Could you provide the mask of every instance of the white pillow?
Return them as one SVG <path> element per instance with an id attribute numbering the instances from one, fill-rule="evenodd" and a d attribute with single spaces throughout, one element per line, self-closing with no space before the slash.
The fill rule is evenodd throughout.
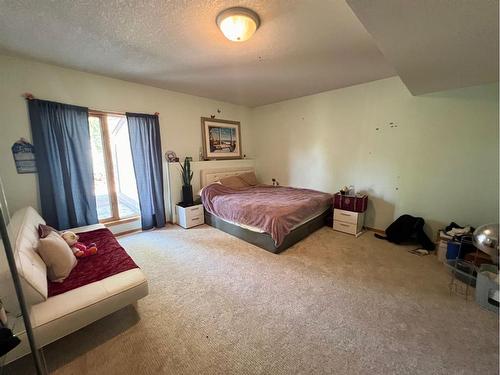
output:
<path id="1" fill-rule="evenodd" d="M 77 260 L 68 244 L 66 242 L 57 232 L 51 232 L 46 238 L 42 238 L 39 243 L 38 252 L 45 263 L 47 267 L 47 275 L 49 279 L 54 282 L 63 282 L 69 275 L 72 270 L 77 264 Z"/>
<path id="2" fill-rule="evenodd" d="M 46 265 L 36 251 L 39 243 L 38 226 L 46 223 L 32 207 L 26 207 L 15 212 L 12 216 L 8 226 L 9 236 L 15 259 L 17 268 L 25 297 L 29 305 L 33 305 L 45 301 L 47 298 L 48 290 Z M 0 297 L 6 309 L 14 314 L 20 313 L 19 305 L 13 285 L 12 278 L 3 247 L 2 241 L 0 241 Z"/>

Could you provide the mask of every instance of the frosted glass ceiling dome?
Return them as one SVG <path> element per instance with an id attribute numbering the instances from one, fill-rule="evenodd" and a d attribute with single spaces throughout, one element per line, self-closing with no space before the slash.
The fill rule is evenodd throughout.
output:
<path id="1" fill-rule="evenodd" d="M 242 42 L 251 38 L 260 25 L 260 19 L 257 13 L 256 13 L 250 9 L 241 7 L 233 7 L 223 11 L 217 16 L 216 21 L 218 26 L 227 39 L 236 42 Z"/>

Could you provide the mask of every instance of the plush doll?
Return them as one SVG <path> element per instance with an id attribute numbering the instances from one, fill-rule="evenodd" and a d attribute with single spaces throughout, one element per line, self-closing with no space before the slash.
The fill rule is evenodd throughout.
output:
<path id="1" fill-rule="evenodd" d="M 80 258 L 89 256 L 97 253 L 97 249 L 95 243 L 92 243 L 88 246 L 87 246 L 80 242 L 78 242 L 79 237 L 74 232 L 68 231 L 64 231 L 61 235 L 66 242 L 70 247 L 76 257 Z"/>

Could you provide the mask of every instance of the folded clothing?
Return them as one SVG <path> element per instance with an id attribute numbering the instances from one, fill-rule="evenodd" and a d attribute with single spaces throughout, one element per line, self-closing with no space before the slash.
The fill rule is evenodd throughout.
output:
<path id="1" fill-rule="evenodd" d="M 452 222 L 447 226 L 445 227 L 444 231 L 446 235 L 453 237 L 461 237 L 463 236 L 472 234 L 474 232 L 474 228 L 470 226 L 467 226 L 463 227 L 454 222 Z"/>
<path id="2" fill-rule="evenodd" d="M 466 235 L 471 233 L 471 227 L 469 226 L 467 226 L 463 228 L 454 228 L 446 232 L 447 235 L 455 237 L 456 236 L 461 236 Z"/>

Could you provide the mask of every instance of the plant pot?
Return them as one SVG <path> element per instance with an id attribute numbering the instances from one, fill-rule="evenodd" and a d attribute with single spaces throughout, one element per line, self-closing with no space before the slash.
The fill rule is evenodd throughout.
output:
<path id="1" fill-rule="evenodd" d="M 192 185 L 183 185 L 182 188 L 182 202 L 187 205 L 192 205 L 193 203 L 193 196 Z"/>

